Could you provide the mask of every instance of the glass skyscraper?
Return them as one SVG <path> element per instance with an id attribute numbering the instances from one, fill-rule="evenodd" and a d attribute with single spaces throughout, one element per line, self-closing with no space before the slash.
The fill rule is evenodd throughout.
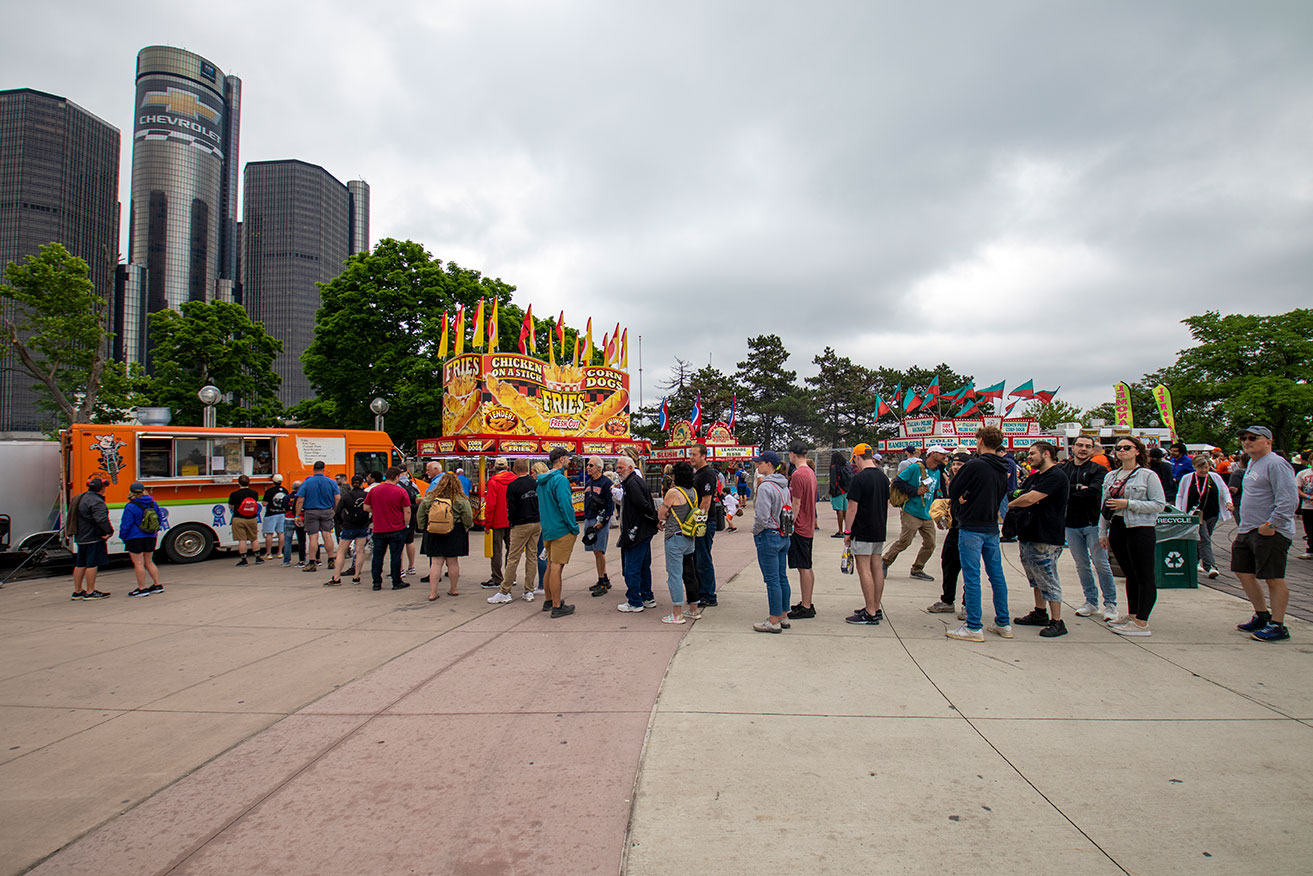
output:
<path id="1" fill-rule="evenodd" d="M 126 362 L 146 361 L 148 352 L 146 315 L 165 308 L 178 308 L 185 301 L 233 300 L 238 277 L 237 221 L 238 145 L 241 82 L 236 76 L 225 76 L 213 63 L 189 51 L 165 46 L 144 47 L 137 55 L 128 262 L 125 272 L 119 330 L 123 357 Z"/>
<path id="2" fill-rule="evenodd" d="M 267 333 L 284 341 L 284 350 L 273 366 L 282 379 L 280 399 L 288 406 L 314 396 L 299 360 L 313 338 L 321 291 L 316 284 L 339 276 L 349 255 L 369 250 L 369 187 L 362 179 L 343 184 L 321 167 L 296 160 L 247 162 L 244 183 L 242 299 L 251 319 L 262 323 Z"/>
<path id="3" fill-rule="evenodd" d="M 76 104 L 58 96 L 26 88 L 0 91 L 0 272 L 12 261 L 21 263 L 47 243 L 57 242 L 87 263 L 94 289 L 109 302 L 113 296 L 119 241 L 119 193 L 120 131 Z M 38 409 L 31 379 L 13 369 L 7 346 L 0 354 L 0 432 L 30 432 L 43 430 L 46 418 Z"/>

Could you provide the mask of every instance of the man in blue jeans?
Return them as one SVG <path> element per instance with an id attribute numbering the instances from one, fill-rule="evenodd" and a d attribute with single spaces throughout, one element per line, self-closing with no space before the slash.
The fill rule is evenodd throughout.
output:
<path id="1" fill-rule="evenodd" d="M 1100 545 L 1098 534 L 1102 485 L 1109 470 L 1093 459 L 1095 449 L 1094 438 L 1082 434 L 1074 440 L 1070 458 L 1062 462 L 1058 468 L 1068 477 L 1069 489 L 1064 533 L 1084 592 L 1084 604 L 1075 611 L 1078 616 L 1087 617 L 1098 612 L 1100 589 L 1103 597 L 1103 617 L 1111 622 L 1118 618 L 1117 595 L 1107 551 Z"/>
<path id="2" fill-rule="evenodd" d="M 755 632 L 780 633 L 784 628 L 784 616 L 789 608 L 790 589 L 787 576 L 787 554 L 790 540 L 780 533 L 780 514 L 783 506 L 789 502 L 788 482 L 783 475 L 776 472 L 780 458 L 774 451 L 764 450 L 753 460 L 761 477 L 754 506 L 753 536 L 759 565 L 767 588 L 769 616 L 766 620 L 752 625 Z"/>
<path id="3" fill-rule="evenodd" d="M 715 529 L 715 516 L 712 512 L 713 502 L 718 501 L 719 479 L 714 469 L 708 463 L 706 445 L 696 444 L 690 450 L 690 462 L 694 469 L 694 483 L 697 501 L 701 509 L 709 514 L 706 535 L 695 539 L 695 561 L 701 606 L 717 606 L 715 571 L 712 556 L 712 551 Z"/>
<path id="4" fill-rule="evenodd" d="M 364 508 L 371 513 L 373 535 L 372 590 L 381 591 L 383 560 L 384 551 L 391 550 L 390 574 L 393 591 L 409 588 L 409 583 L 402 581 L 401 568 L 402 554 L 405 547 L 410 518 L 410 495 L 397 483 L 403 471 L 400 467 L 394 466 L 387 469 L 385 481 L 377 485 L 367 493 Z"/>
<path id="5" fill-rule="evenodd" d="M 978 455 L 964 465 L 950 485 L 950 503 L 959 526 L 959 550 L 962 568 L 965 620 L 960 626 L 946 630 L 947 637 L 964 641 L 983 642 L 981 599 L 981 573 L 982 561 L 991 585 L 995 618 L 989 630 L 1004 638 L 1013 638 L 1007 595 L 1007 587 L 1002 568 L 998 523 L 999 508 L 1008 488 L 1008 465 L 997 453 L 1004 440 L 999 427 L 985 426 L 976 432 Z"/>

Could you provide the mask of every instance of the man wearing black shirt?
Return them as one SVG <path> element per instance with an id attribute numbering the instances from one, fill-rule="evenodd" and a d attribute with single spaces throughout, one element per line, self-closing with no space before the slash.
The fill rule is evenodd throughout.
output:
<path id="1" fill-rule="evenodd" d="M 618 542 L 621 550 L 622 570 L 626 585 L 626 599 L 629 605 L 646 604 L 655 601 L 652 589 L 651 560 L 651 542 L 658 530 L 656 509 L 647 483 L 637 471 L 633 460 L 627 456 L 620 456 L 616 462 L 616 471 L 623 494 L 620 509 L 621 532 Z"/>
<path id="2" fill-rule="evenodd" d="M 1040 441 L 1031 446 L 1028 457 L 1033 470 L 1020 489 L 1020 494 L 1011 501 L 1010 508 L 1019 510 L 1022 518 L 1017 529 L 1021 563 L 1033 590 L 1036 608 L 1026 615 L 1015 620 L 1017 625 L 1042 626 L 1041 637 L 1051 638 L 1065 635 L 1067 630 L 1061 618 L 1061 587 L 1056 564 L 1063 551 L 1069 483 L 1067 476 L 1055 463 L 1056 448 L 1048 442 Z"/>
<path id="3" fill-rule="evenodd" d="M 998 517 L 1007 493 L 1009 466 L 997 453 L 1003 442 L 1002 430 L 995 426 L 984 426 L 976 431 L 978 456 L 966 463 L 950 484 L 950 503 L 959 526 L 959 546 L 963 583 L 962 593 L 966 619 L 960 626 L 946 630 L 946 637 L 964 641 L 984 642 L 981 604 L 981 570 L 983 564 L 991 585 L 995 622 L 989 630 L 1005 638 L 1012 638 L 1006 579 L 1003 572 L 999 542 Z"/>
<path id="4" fill-rule="evenodd" d="M 1073 440 L 1070 457 L 1057 467 L 1068 477 L 1069 489 L 1065 525 L 1066 542 L 1076 567 L 1084 594 L 1084 603 L 1074 612 L 1081 617 L 1090 616 L 1098 612 L 1100 591 L 1102 591 L 1105 620 L 1116 620 L 1119 616 L 1117 606 L 1117 594 L 1107 552 L 1099 543 L 1098 532 L 1102 484 L 1109 470 L 1094 459 L 1095 443 L 1091 436 L 1082 435 Z"/>
<path id="5" fill-rule="evenodd" d="M 865 604 L 846 620 L 849 624 L 876 625 L 883 619 L 881 603 L 884 586 L 883 566 L 881 556 L 886 535 L 890 485 L 888 477 L 875 463 L 873 449 L 869 444 L 860 443 L 853 449 L 852 462 L 855 472 L 848 489 L 848 503 L 845 521 L 845 546 L 851 551 Z"/>
<path id="6" fill-rule="evenodd" d="M 536 488 L 537 482 L 531 473 L 528 459 L 518 458 L 513 465 L 513 471 L 516 476 L 506 488 L 506 505 L 508 521 L 510 525 L 510 540 L 505 572 L 498 592 L 487 599 L 491 603 L 510 602 L 515 583 L 521 554 L 525 555 L 525 580 L 523 599 L 532 603 L 537 569 L 537 547 L 541 529 Z"/>
<path id="7" fill-rule="evenodd" d="M 255 549 L 258 544 L 258 522 L 260 503 L 260 496 L 249 487 L 250 479 L 244 474 L 238 477 L 239 489 L 232 492 L 229 497 L 228 504 L 232 512 L 232 531 L 234 540 L 237 544 L 240 558 L 238 566 L 248 565 L 247 555 L 248 551 L 254 557 L 256 565 L 264 562 Z"/>
<path id="8" fill-rule="evenodd" d="M 694 554 L 701 605 L 706 606 L 717 606 L 715 571 L 712 556 L 714 526 L 707 525 L 706 536 L 696 537 Z M 719 481 L 716 473 L 707 461 L 707 447 L 702 444 L 696 444 L 690 450 L 690 461 L 695 470 L 694 481 L 697 499 L 701 509 L 707 512 L 709 521 L 715 519 L 711 512 L 711 507 L 718 494 Z"/>

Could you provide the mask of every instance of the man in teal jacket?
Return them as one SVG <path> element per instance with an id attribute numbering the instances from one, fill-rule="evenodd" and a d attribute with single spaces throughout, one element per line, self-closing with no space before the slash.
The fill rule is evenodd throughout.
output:
<path id="1" fill-rule="evenodd" d="M 886 549 L 882 559 L 886 574 L 899 554 L 910 545 L 917 533 L 921 538 L 921 547 L 911 567 L 910 578 L 932 582 L 934 578 L 924 571 L 924 566 L 933 555 L 935 544 L 935 527 L 929 512 L 930 506 L 942 489 L 942 467 L 948 455 L 947 448 L 940 446 L 931 446 L 926 449 L 924 464 L 917 462 L 906 467 L 891 483 L 891 489 L 902 493 L 908 498 L 900 510 L 901 531 L 898 539 Z"/>
<path id="2" fill-rule="evenodd" d="M 563 566 L 568 563 L 579 530 L 575 517 L 572 489 L 564 471 L 569 463 L 570 453 L 566 448 L 556 447 L 549 454 L 550 470 L 539 476 L 537 491 L 542 537 L 546 547 L 548 564 L 544 584 L 545 597 L 544 610 L 550 607 L 553 619 L 574 613 L 574 605 L 563 605 L 562 588 Z"/>

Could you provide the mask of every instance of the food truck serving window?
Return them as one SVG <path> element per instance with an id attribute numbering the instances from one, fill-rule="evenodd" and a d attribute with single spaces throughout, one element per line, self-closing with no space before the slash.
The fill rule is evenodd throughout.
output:
<path id="1" fill-rule="evenodd" d="M 210 437 L 189 435 L 172 437 L 162 436 L 142 436 L 138 443 L 138 477 L 151 479 L 223 476 L 232 477 L 242 474 L 265 476 L 272 474 L 274 467 L 274 443 L 272 438 L 245 438 L 238 436 L 220 436 Z"/>
<path id="2" fill-rule="evenodd" d="M 390 457 L 388 451 L 370 451 L 366 452 L 355 452 L 354 457 L 354 474 L 365 475 L 372 471 L 385 473 L 390 466 Z"/>

